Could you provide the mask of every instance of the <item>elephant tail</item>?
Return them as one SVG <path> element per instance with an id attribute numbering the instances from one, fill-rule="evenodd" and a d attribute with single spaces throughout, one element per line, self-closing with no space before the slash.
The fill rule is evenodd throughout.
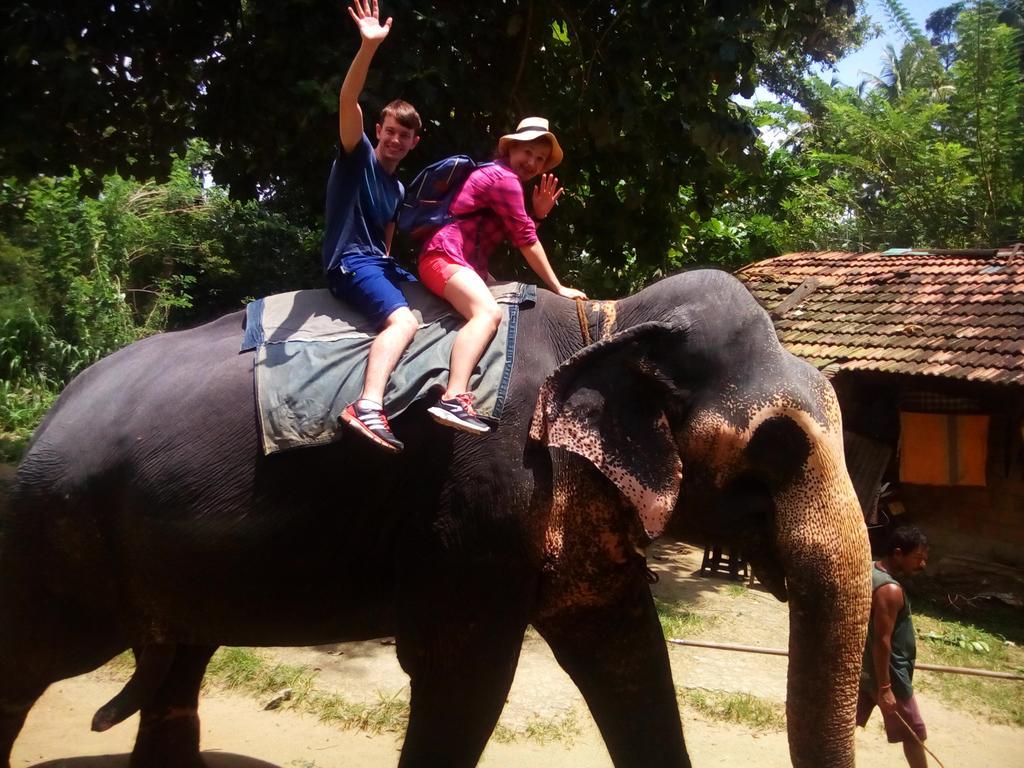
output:
<path id="1" fill-rule="evenodd" d="M 177 646 L 169 644 L 154 644 L 135 651 L 136 659 L 136 667 L 131 677 L 119 693 L 97 711 L 93 718 L 91 727 L 94 732 L 103 732 L 126 719 L 138 711 L 152 699 L 165 680 L 175 656 Z"/>

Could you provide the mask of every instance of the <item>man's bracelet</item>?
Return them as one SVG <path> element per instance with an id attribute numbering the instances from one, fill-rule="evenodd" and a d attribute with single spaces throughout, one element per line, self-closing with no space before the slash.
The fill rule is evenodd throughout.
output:
<path id="1" fill-rule="evenodd" d="M 891 689 L 891 683 L 889 683 L 879 686 L 879 690 L 882 690 Z"/>

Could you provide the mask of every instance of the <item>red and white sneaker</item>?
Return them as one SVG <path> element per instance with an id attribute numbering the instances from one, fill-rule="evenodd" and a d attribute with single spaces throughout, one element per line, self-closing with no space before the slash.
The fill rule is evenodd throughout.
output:
<path id="1" fill-rule="evenodd" d="M 404 444 L 395 437 L 391 430 L 386 416 L 383 410 L 378 408 L 366 408 L 355 403 L 351 403 L 339 414 L 339 421 L 384 449 L 393 453 L 398 453 L 404 449 Z"/>

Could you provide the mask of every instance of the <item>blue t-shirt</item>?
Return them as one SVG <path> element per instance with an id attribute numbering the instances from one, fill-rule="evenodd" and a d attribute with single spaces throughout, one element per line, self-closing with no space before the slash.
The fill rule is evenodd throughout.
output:
<path id="1" fill-rule="evenodd" d="M 365 133 L 350 154 L 340 146 L 328 180 L 326 200 L 325 233 L 322 255 L 325 274 L 336 267 L 345 271 L 343 260 L 351 255 L 387 257 L 385 229 L 396 217 L 398 206 L 404 195 L 404 187 L 395 176 L 386 172 L 379 162 Z"/>

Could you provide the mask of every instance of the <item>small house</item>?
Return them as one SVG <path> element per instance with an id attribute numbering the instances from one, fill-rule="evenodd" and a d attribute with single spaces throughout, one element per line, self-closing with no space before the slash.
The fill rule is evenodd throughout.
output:
<path id="1" fill-rule="evenodd" d="M 825 373 L 834 385 L 843 415 L 847 462 L 870 528 L 886 527 L 892 517 L 919 525 L 944 549 L 1017 566 L 1024 565 L 1024 248 L 1002 250 L 892 250 L 871 253 L 831 252 L 792 253 L 746 266 L 736 273 L 771 315 L 783 345 Z"/>

